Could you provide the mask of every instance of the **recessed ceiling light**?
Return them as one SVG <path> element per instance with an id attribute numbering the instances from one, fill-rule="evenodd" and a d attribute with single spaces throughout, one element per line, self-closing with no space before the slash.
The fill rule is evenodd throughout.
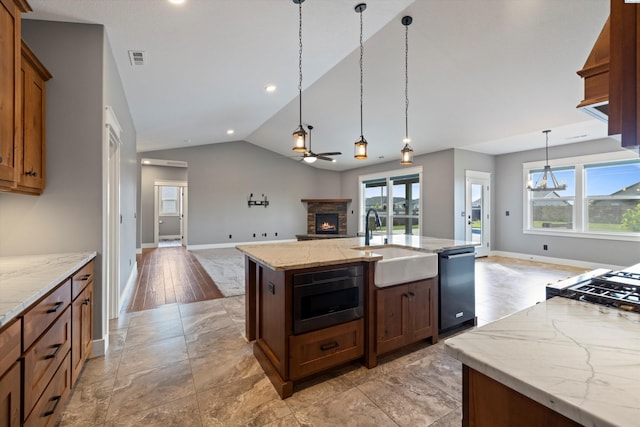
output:
<path id="1" fill-rule="evenodd" d="M 186 0 L 168 0 L 169 2 L 173 4 L 178 5 L 185 3 Z"/>
<path id="2" fill-rule="evenodd" d="M 266 86 L 265 87 L 265 91 L 269 93 L 275 92 L 277 88 L 278 87 L 272 84 L 271 84 Z"/>
<path id="3" fill-rule="evenodd" d="M 231 135 L 235 133 L 236 132 L 232 129 L 229 129 L 226 131 L 227 135 Z"/>

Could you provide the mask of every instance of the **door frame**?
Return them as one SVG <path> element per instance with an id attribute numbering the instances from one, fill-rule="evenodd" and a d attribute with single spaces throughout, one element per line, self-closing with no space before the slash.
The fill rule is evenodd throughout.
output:
<path id="1" fill-rule="evenodd" d="M 471 188 L 472 184 L 478 184 L 482 186 L 482 204 L 481 209 L 482 217 L 481 245 L 476 246 L 476 257 L 489 256 L 491 249 L 491 179 L 491 173 L 479 171 L 465 170 L 465 239 L 471 242 L 472 238 L 471 216 L 472 214 L 472 193 Z"/>
<path id="2" fill-rule="evenodd" d="M 159 186 L 172 186 L 179 187 L 180 219 L 181 241 L 181 245 L 185 247 L 187 246 L 188 239 L 187 232 L 188 229 L 187 224 L 188 218 L 187 211 L 188 181 L 154 180 L 154 247 L 158 248 L 159 240 L 159 203 L 160 201 Z"/>
<path id="3" fill-rule="evenodd" d="M 122 129 L 111 106 L 105 106 L 104 113 L 103 156 L 103 221 L 102 252 L 103 256 L 102 265 L 102 289 L 101 296 L 102 336 L 104 340 L 104 352 L 108 346 L 109 319 L 118 318 L 120 290 L 120 225 L 122 220 L 120 212 L 120 199 L 121 195 L 120 180 L 120 147 L 122 142 L 120 136 Z"/>

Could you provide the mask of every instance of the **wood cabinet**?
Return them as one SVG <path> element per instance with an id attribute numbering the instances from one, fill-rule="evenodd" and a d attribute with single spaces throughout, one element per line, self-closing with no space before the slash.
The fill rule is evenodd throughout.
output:
<path id="1" fill-rule="evenodd" d="M 21 13 L 32 11 L 26 0 L 0 0 L 0 190 L 29 194 L 40 194 L 45 187 L 45 82 L 50 79 L 51 75 L 24 43 L 21 38 Z"/>
<path id="2" fill-rule="evenodd" d="M 21 325 L 20 321 L 14 321 L 0 333 L 0 424 L 3 426 L 16 427 L 20 425 L 21 379 L 20 345 L 21 335 Z"/>
<path id="3" fill-rule="evenodd" d="M 294 381 L 361 357 L 364 353 L 364 319 L 359 319 L 331 327 L 299 335 L 290 336 L 290 378 Z"/>
<path id="4" fill-rule="evenodd" d="M 423 339 L 431 337 L 433 343 L 437 342 L 437 278 L 428 279 L 389 287 L 376 289 L 376 354 L 383 354 Z"/>
<path id="5" fill-rule="evenodd" d="M 14 152 L 14 148 L 18 140 L 18 130 L 20 126 L 21 96 L 20 90 L 21 76 L 20 70 L 21 58 L 21 13 L 31 10 L 25 0 L 0 0 L 0 188 L 8 189 L 14 186 L 16 178 L 17 168 Z"/>
<path id="6" fill-rule="evenodd" d="M 94 270 L 94 262 L 92 261 L 76 273 L 72 278 L 72 304 L 71 308 L 72 314 L 72 334 L 71 361 L 72 367 L 71 372 L 72 376 L 71 381 L 72 386 L 75 383 L 86 360 L 91 353 L 92 345 L 93 308 Z"/>
<path id="7" fill-rule="evenodd" d="M 22 101 L 21 122 L 18 141 L 15 149 L 17 169 L 17 183 L 13 191 L 31 194 L 40 194 L 45 186 L 45 158 L 46 154 L 45 139 L 45 114 L 46 106 L 45 95 L 46 91 L 45 83 L 52 76 L 23 42 L 22 47 L 21 76 Z"/>

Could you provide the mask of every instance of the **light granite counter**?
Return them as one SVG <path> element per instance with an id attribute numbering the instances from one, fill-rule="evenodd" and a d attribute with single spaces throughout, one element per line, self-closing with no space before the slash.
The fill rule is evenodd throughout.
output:
<path id="1" fill-rule="evenodd" d="M 6 324 L 48 292 L 68 278 L 85 264 L 96 257 L 96 252 L 82 252 L 80 253 L 70 253 L 22 256 L 0 257 L 0 328 Z"/>
<path id="2" fill-rule="evenodd" d="M 390 245 L 414 249 L 426 252 L 441 252 L 445 250 L 476 246 L 475 242 L 470 242 L 411 235 L 394 235 L 385 243 L 385 236 L 375 236 L 371 239 L 369 248 L 364 248 L 365 237 L 342 238 L 248 245 L 238 245 L 237 249 L 254 259 L 275 270 L 283 270 L 323 266 L 362 261 L 374 261 L 382 259 L 381 255 L 375 253 L 376 246 Z"/>
<path id="3" fill-rule="evenodd" d="M 609 426 L 638 426 L 640 422 L 640 314 L 613 309 L 578 301 L 556 297 L 477 329 L 462 334 L 445 341 L 446 352 L 471 368 L 497 381 L 539 403 L 583 425 L 596 427 Z"/>

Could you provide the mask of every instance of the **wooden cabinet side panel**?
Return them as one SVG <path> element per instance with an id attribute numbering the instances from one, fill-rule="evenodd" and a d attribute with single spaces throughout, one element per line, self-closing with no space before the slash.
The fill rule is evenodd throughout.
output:
<path id="1" fill-rule="evenodd" d="M 19 101 L 20 69 L 19 65 L 21 28 L 20 21 L 20 13 L 13 1 L 3 0 L 0 4 L 0 104 L 0 151 L 0 186 L 10 188 L 15 181 L 15 166 L 14 149 L 17 138 L 17 132 L 19 123 L 18 116 L 20 109 Z"/>
<path id="2" fill-rule="evenodd" d="M 14 321 L 11 325 L 5 328 L 0 335 L 0 376 L 11 367 L 21 355 L 20 342 L 21 344 L 21 325 L 20 321 Z"/>
<path id="3" fill-rule="evenodd" d="M 285 283 L 285 274 L 281 271 L 274 271 L 261 265 L 258 270 L 257 297 L 257 332 L 256 340 L 279 374 L 286 380 L 288 373 L 287 341 L 290 331 L 287 327 L 287 316 L 291 317 L 291 312 L 286 308 L 291 305 L 286 302 L 291 299 Z"/>
<path id="4" fill-rule="evenodd" d="M 468 387 L 463 393 L 463 411 L 463 427 L 509 427 L 513 426 L 526 427 L 546 426 L 563 427 L 579 427 L 579 424 L 500 383 L 466 366 L 463 366 L 463 386 Z"/>
<path id="5" fill-rule="evenodd" d="M 0 426 L 15 427 L 20 426 L 21 381 L 20 374 L 20 362 L 14 362 L 13 366 L 3 375 L 0 378 Z"/>
<path id="6" fill-rule="evenodd" d="M 92 352 L 93 336 L 94 298 L 94 284 L 92 281 L 83 292 L 82 325 L 81 332 L 82 330 L 82 336 L 81 341 L 83 346 L 82 351 L 82 364 L 90 357 Z"/>

